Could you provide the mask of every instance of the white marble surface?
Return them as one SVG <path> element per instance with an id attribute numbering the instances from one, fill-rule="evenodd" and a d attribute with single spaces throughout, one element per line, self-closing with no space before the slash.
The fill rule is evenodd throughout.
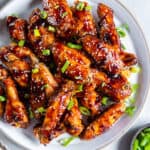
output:
<path id="1" fill-rule="evenodd" d="M 140 25 L 141 26 L 146 38 L 148 44 L 150 49 L 150 0 L 120 0 L 120 2 L 124 4 L 130 11 L 133 14 Z M 135 133 L 136 129 L 143 125 L 143 124 L 150 123 L 150 116 L 149 112 L 150 106 L 150 90 L 149 92 L 149 96 L 147 97 L 147 101 L 142 112 L 140 116 L 130 130 L 129 130 L 127 134 L 126 134 L 119 140 L 114 141 L 113 143 L 102 149 L 100 150 L 129 150 L 130 143 L 133 135 Z"/>

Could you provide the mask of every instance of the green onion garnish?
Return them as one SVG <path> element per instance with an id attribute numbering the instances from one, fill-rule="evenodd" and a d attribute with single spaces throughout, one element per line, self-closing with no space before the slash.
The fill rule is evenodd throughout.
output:
<path id="1" fill-rule="evenodd" d="M 125 111 L 127 115 L 128 114 L 129 116 L 133 116 L 135 111 L 136 111 L 136 107 L 134 106 L 130 106 L 128 107 L 127 107 Z"/>
<path id="2" fill-rule="evenodd" d="M 136 93 L 137 89 L 139 88 L 139 84 L 135 83 L 137 84 L 133 84 L 132 87 L 132 92 L 135 93 Z"/>
<path id="3" fill-rule="evenodd" d="M 133 73 L 139 73 L 141 70 L 142 69 L 138 66 L 134 66 L 130 68 L 130 71 Z"/>
<path id="4" fill-rule="evenodd" d="M 83 90 L 83 84 L 79 84 L 81 85 L 78 85 L 78 92 L 82 92 Z"/>
<path id="5" fill-rule="evenodd" d="M 61 69 L 61 72 L 64 73 L 65 73 L 65 72 L 68 68 L 70 64 L 71 63 L 67 60 Z"/>
<path id="6" fill-rule="evenodd" d="M 101 87 L 105 87 L 106 85 L 105 81 L 104 83 L 103 81 L 101 84 Z"/>
<path id="7" fill-rule="evenodd" d="M 84 115 L 89 116 L 91 115 L 91 113 L 88 108 L 84 107 L 85 106 L 80 106 L 79 108 L 81 113 Z"/>
<path id="8" fill-rule="evenodd" d="M 18 46 L 23 47 L 25 43 L 25 40 L 21 40 L 18 42 Z"/>
<path id="9" fill-rule="evenodd" d="M 29 118 L 31 119 L 35 118 L 34 117 L 33 113 L 30 107 L 29 110 Z"/>
<path id="10" fill-rule="evenodd" d="M 109 98 L 107 97 L 103 97 L 101 101 L 102 105 L 106 106 L 108 103 Z"/>
<path id="11" fill-rule="evenodd" d="M 27 99 L 31 96 L 27 93 L 25 93 L 24 96 L 25 99 Z"/>
<path id="12" fill-rule="evenodd" d="M 40 114 L 46 113 L 46 109 L 43 107 L 39 107 L 36 111 L 36 113 L 42 113 Z"/>
<path id="13" fill-rule="evenodd" d="M 40 37 L 40 33 L 38 29 L 34 29 L 34 36 L 36 37 Z"/>
<path id="14" fill-rule="evenodd" d="M 48 31 L 55 32 L 56 32 L 56 28 L 52 26 L 48 26 Z"/>
<path id="15" fill-rule="evenodd" d="M 124 50 L 126 50 L 126 48 L 124 44 L 122 42 L 121 44 L 121 48 Z"/>
<path id="16" fill-rule="evenodd" d="M 45 49 L 43 50 L 42 51 L 42 55 L 47 56 L 49 56 L 51 52 L 49 49 Z"/>
<path id="17" fill-rule="evenodd" d="M 0 96 L 0 102 L 2 102 L 6 101 L 6 97 L 2 96 Z"/>
<path id="18" fill-rule="evenodd" d="M 68 137 L 70 138 L 65 138 L 60 140 L 59 142 L 61 145 L 66 147 L 67 146 L 77 137 Z"/>
<path id="19" fill-rule="evenodd" d="M 67 110 L 71 110 L 74 105 L 74 101 L 75 100 L 71 99 L 67 107 Z"/>
<path id="20" fill-rule="evenodd" d="M 33 70 L 32 68 L 32 73 L 34 74 L 39 72 L 39 69 L 38 68 L 34 68 Z"/>
<path id="21" fill-rule="evenodd" d="M 42 86 L 41 89 L 41 90 L 45 90 L 43 89 L 50 87 L 48 86 L 50 85 L 46 84 Z"/>
<path id="22" fill-rule="evenodd" d="M 86 12 L 87 11 L 89 11 L 93 8 L 92 7 L 88 5 L 88 6 L 85 7 Z"/>
<path id="23" fill-rule="evenodd" d="M 121 27 L 117 27 L 116 29 L 120 37 L 122 38 L 126 36 L 126 34 Z"/>
<path id="24" fill-rule="evenodd" d="M 61 17 L 63 18 L 67 16 L 68 14 L 68 12 L 63 12 L 65 13 L 62 13 Z"/>
<path id="25" fill-rule="evenodd" d="M 125 23 L 120 26 L 128 31 L 130 31 L 128 24 Z"/>
<path id="26" fill-rule="evenodd" d="M 74 44 L 70 42 L 68 43 L 67 44 L 68 47 L 80 50 L 82 49 L 82 45 L 76 44 Z"/>
<path id="27" fill-rule="evenodd" d="M 85 5 L 85 3 L 83 2 L 79 2 L 76 6 L 76 10 L 81 11 L 84 9 Z"/>
<path id="28" fill-rule="evenodd" d="M 46 11 L 41 11 L 40 16 L 42 19 L 46 19 L 48 15 Z"/>
<path id="29" fill-rule="evenodd" d="M 131 105 L 135 103 L 136 99 L 135 101 L 135 98 L 131 98 L 129 101 Z"/>

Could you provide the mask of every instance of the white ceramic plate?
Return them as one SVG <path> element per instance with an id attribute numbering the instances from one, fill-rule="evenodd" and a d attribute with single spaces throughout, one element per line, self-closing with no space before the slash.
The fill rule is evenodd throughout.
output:
<path id="1" fill-rule="evenodd" d="M 137 93 L 136 98 L 136 102 L 137 110 L 132 118 L 125 116 L 120 119 L 115 125 L 102 135 L 92 140 L 88 141 L 81 141 L 78 139 L 72 142 L 69 146 L 65 148 L 61 146 L 57 141 L 62 138 L 69 135 L 65 134 L 54 140 L 50 144 L 46 146 L 41 145 L 33 136 L 31 126 L 28 130 L 18 129 L 14 128 L 5 123 L 0 120 L 0 128 L 2 139 L 2 144 L 4 144 L 8 150 L 21 150 L 25 149 L 34 150 L 64 150 L 95 150 L 103 147 L 117 138 L 121 137 L 131 126 L 135 120 L 139 115 L 142 109 L 145 102 L 149 87 L 150 76 L 150 72 L 149 68 L 150 64 L 150 57 L 148 48 L 144 37 L 140 28 L 133 17 L 124 6 L 121 5 L 118 1 L 114 0 L 109 1 L 109 0 L 87 0 L 93 9 L 93 14 L 96 20 L 98 20 L 97 13 L 97 4 L 101 2 L 106 4 L 110 6 L 114 10 L 115 14 L 115 21 L 117 26 L 122 23 L 126 23 L 129 25 L 130 31 L 125 39 L 121 39 L 128 49 L 127 51 L 133 52 L 137 55 L 139 63 L 142 68 L 142 72 L 138 76 L 134 76 L 131 80 L 132 83 L 139 83 L 140 87 Z M 13 13 L 16 13 L 23 17 L 27 18 L 31 12 L 33 8 L 37 7 L 41 7 L 40 1 L 35 1 L 29 0 L 23 1 L 17 0 L 13 0 L 0 10 L 0 40 L 0 46 L 9 43 L 9 38 L 6 28 L 4 17 Z M 67 0 L 71 5 L 73 2 L 72 0 Z"/>

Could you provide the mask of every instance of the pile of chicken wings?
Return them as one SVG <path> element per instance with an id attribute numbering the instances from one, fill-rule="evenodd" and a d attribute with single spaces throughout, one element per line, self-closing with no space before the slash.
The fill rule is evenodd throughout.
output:
<path id="1" fill-rule="evenodd" d="M 86 2 L 76 1 L 72 7 L 68 5 L 66 0 L 42 0 L 43 10 L 37 8 L 33 10 L 28 20 L 23 19 L 15 16 L 7 16 L 7 25 L 10 36 L 13 41 L 10 45 L 1 47 L 0 50 L 0 95 L 6 98 L 6 102 L 0 102 L 0 116 L 8 123 L 16 127 L 23 128 L 27 128 L 34 117 L 39 123 L 34 127 L 33 132 L 36 138 L 43 144 L 47 144 L 53 139 L 65 132 L 74 136 L 78 136 L 82 139 L 91 139 L 101 134 L 114 124 L 124 113 L 126 107 L 124 103 L 126 99 L 132 94 L 131 86 L 127 78 L 122 72 L 126 70 L 137 63 L 137 59 L 135 55 L 123 51 L 120 40 L 114 21 L 113 10 L 104 4 L 100 3 L 97 8 L 97 12 L 99 16 L 99 23 L 95 21 L 92 15 L 89 4 Z M 102 100 L 105 96 L 110 100 L 109 105 L 102 105 Z"/>

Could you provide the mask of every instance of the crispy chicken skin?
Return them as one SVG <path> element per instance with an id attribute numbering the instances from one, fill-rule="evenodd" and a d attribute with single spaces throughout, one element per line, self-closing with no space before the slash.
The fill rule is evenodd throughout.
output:
<path id="1" fill-rule="evenodd" d="M 42 63 L 39 63 L 38 65 L 37 63 L 33 69 L 38 69 L 38 72 L 36 73 L 32 73 L 31 78 L 30 96 L 30 103 L 31 109 L 34 114 L 35 118 L 39 118 L 41 116 L 40 113 L 37 112 L 37 109 L 41 107 L 45 107 L 47 105 L 47 101 L 51 95 L 52 95 L 54 91 L 58 86 L 58 85 L 53 76 L 46 66 Z"/>
<path id="2" fill-rule="evenodd" d="M 113 47 L 106 44 L 100 41 L 97 37 L 89 35 L 84 37 L 81 40 L 83 45 L 83 49 L 90 55 L 91 55 L 97 65 L 102 69 L 106 70 L 108 72 L 113 74 L 120 73 L 120 72 L 124 65 L 120 58 L 119 59 L 118 51 L 119 51 L 118 49 L 114 49 Z"/>
<path id="3" fill-rule="evenodd" d="M 26 39 L 27 29 L 28 24 L 26 20 L 19 18 L 11 16 L 8 16 L 7 19 L 7 26 L 9 31 L 10 37 L 14 39 L 15 40 L 24 40 Z"/>
<path id="4" fill-rule="evenodd" d="M 98 9 L 97 9 L 99 17 L 100 17 L 99 28 L 100 26 L 100 33 L 99 33 L 101 41 L 105 41 L 104 42 L 113 46 L 117 48 L 117 46 L 120 50 L 121 46 L 121 45 L 118 33 L 117 33 L 114 21 L 113 10 L 104 4 L 100 3 L 98 6 Z"/>
<path id="5" fill-rule="evenodd" d="M 65 63 L 67 61 L 71 62 L 70 63 L 69 67 L 67 69 L 64 74 L 70 78 L 78 82 L 80 82 L 82 83 L 87 81 L 89 72 L 90 60 L 86 57 L 80 52 L 74 49 L 72 49 L 59 42 L 56 42 L 53 46 L 52 51 L 54 59 L 54 60 L 57 66 L 59 71 L 61 71 L 61 69 Z"/>
<path id="6" fill-rule="evenodd" d="M 72 96 L 74 92 L 73 91 L 75 88 L 75 86 L 73 82 L 72 81 L 68 81 L 67 83 L 63 85 L 62 89 L 52 97 L 51 96 L 49 107 L 47 109 L 44 121 L 42 125 L 43 126 L 41 126 L 34 128 L 34 135 L 39 139 L 42 144 L 48 144 L 51 139 L 51 134 L 59 122 L 67 107 Z"/>
<path id="7" fill-rule="evenodd" d="M 56 1 L 50 0 L 42 0 L 43 2 L 43 7 L 44 9 L 48 14 L 47 20 L 49 24 L 55 27 L 56 27 L 57 36 L 65 38 L 69 38 L 71 37 L 73 32 L 72 32 L 74 29 L 74 24 L 75 24 L 71 9 L 70 8 L 68 5 L 66 0 L 54 0 Z"/>
<path id="8" fill-rule="evenodd" d="M 94 35 L 96 36 L 97 34 L 95 22 L 91 12 L 89 11 L 91 10 L 86 10 L 86 7 L 88 7 L 88 3 L 87 2 L 83 2 L 77 1 L 75 4 L 75 6 L 73 10 L 73 14 L 75 18 L 76 23 L 76 27 L 75 28 L 76 34 L 78 37 L 82 37 L 86 35 Z M 85 7 L 81 10 L 77 9 L 78 5 L 80 5 L 81 2 L 84 6 Z"/>
<path id="9" fill-rule="evenodd" d="M 28 123 L 28 119 L 26 110 L 22 102 L 20 101 L 16 87 L 14 82 L 10 76 L 8 76 L 7 72 L 4 68 L 0 68 L 0 76 L 1 74 L 0 82 L 2 82 L 5 88 L 6 97 L 7 101 L 6 103 L 5 112 L 4 116 L 6 121 L 12 125 L 16 127 L 25 128 L 27 127 Z"/>
<path id="10" fill-rule="evenodd" d="M 37 55 L 40 60 L 47 63 L 48 62 L 50 62 L 51 58 L 50 60 L 50 55 L 43 55 L 43 50 L 47 49 L 51 49 L 51 46 L 55 39 L 54 34 L 53 32 L 49 31 L 48 30 L 48 25 L 40 16 L 41 10 L 37 8 L 38 9 L 34 9 L 29 19 L 28 34 L 28 40 L 31 46 L 30 46 L 33 50 L 36 55 Z M 38 30 L 39 34 L 39 36 L 38 37 L 35 33 L 35 30 Z"/>
<path id="11" fill-rule="evenodd" d="M 70 100 L 72 100 L 74 104 L 73 107 L 69 110 L 67 112 L 65 116 L 64 124 L 65 124 L 67 132 L 74 136 L 76 136 L 80 135 L 80 134 L 82 131 L 84 127 L 82 123 L 82 116 L 80 111 L 79 108 L 77 99 L 74 97 Z"/>
<path id="12" fill-rule="evenodd" d="M 85 129 L 82 134 L 81 137 L 83 139 L 84 139 L 88 140 L 93 138 L 97 136 L 102 134 L 105 130 L 111 127 L 123 114 L 125 110 L 125 104 L 123 103 L 119 103 L 115 104 L 111 107 L 105 112 L 101 115 L 95 120 L 86 128 Z"/>

